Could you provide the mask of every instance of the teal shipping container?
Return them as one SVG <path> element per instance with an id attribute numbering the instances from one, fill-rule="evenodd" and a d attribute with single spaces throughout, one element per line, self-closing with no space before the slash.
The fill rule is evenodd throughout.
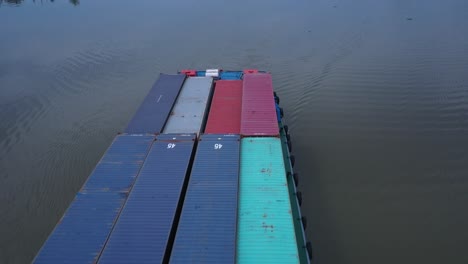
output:
<path id="1" fill-rule="evenodd" d="M 246 137 L 241 140 L 241 154 L 237 238 L 237 263 L 300 263 L 296 241 L 287 181 L 280 138 L 270 137 Z"/>

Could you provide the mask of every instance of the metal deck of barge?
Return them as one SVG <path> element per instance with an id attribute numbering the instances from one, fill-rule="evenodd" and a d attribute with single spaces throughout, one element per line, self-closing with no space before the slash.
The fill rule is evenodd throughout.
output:
<path id="1" fill-rule="evenodd" d="M 297 190 L 298 175 L 293 170 L 295 159 L 291 154 L 292 146 L 288 128 L 284 123 L 278 97 L 273 91 L 271 74 L 255 70 L 233 71 L 211 69 L 204 71 L 184 70 L 176 74 L 161 74 L 123 133 L 119 133 L 101 159 L 34 259 L 34 263 L 309 263 L 312 256 L 310 243 L 306 242 L 305 230 L 307 221 L 301 215 L 302 196 Z"/>

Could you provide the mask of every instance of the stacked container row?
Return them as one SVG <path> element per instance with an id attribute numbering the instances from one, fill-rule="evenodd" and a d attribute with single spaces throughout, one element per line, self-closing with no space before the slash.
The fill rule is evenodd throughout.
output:
<path id="1" fill-rule="evenodd" d="M 243 81 L 237 80 L 217 80 L 205 131 L 199 144 L 195 161 L 170 261 L 174 263 L 200 262 L 225 263 L 258 263 L 262 261 L 288 263 L 299 263 L 299 258 L 294 229 L 286 175 L 279 133 L 278 120 L 273 95 L 271 74 L 246 74 Z M 238 205 L 237 196 L 230 192 L 231 188 L 216 188 L 217 186 L 236 179 L 239 174 L 221 173 L 218 166 L 224 166 L 222 153 L 229 154 L 215 149 L 223 145 L 209 140 L 217 139 L 218 135 L 206 135 L 212 133 L 230 133 L 256 137 L 242 139 L 239 196 L 239 209 L 234 211 L 232 207 Z M 228 220 L 237 219 L 237 239 L 230 232 L 236 229 L 236 225 Z M 229 166 L 234 169 L 237 163 L 233 162 Z M 230 218 L 235 212 L 239 216 Z M 286 242 L 287 246 L 282 245 Z"/>
<path id="2" fill-rule="evenodd" d="M 187 77 L 183 75 L 161 75 L 127 127 L 126 131 L 135 135 L 118 135 L 115 140 L 75 199 L 65 215 L 36 258 L 36 263 L 76 263 L 91 262 L 114 263 L 170 262 L 175 263 L 252 263 L 267 262 L 298 263 L 298 256 L 282 151 L 273 94 L 271 75 L 255 73 L 244 74 L 244 80 L 238 80 L 242 75 L 239 71 L 223 75 L 217 80 L 210 110 L 213 81 L 211 77 Z M 204 131 L 197 148 L 192 170 L 192 158 L 195 151 L 197 135 Z M 246 136 L 255 136 L 241 139 L 239 134 Z M 160 134 L 155 137 L 141 134 Z"/>
<path id="3" fill-rule="evenodd" d="M 115 139 L 94 170 L 83 187 L 77 194 L 74 200 L 34 260 L 35 263 L 91 263 L 96 262 L 112 230 L 129 192 L 132 187 L 141 167 L 154 140 L 154 136 L 143 136 L 119 135 Z"/>
<path id="4" fill-rule="evenodd" d="M 203 131 L 213 84 L 213 77 L 188 77 L 183 84 L 167 119 L 159 135 L 151 150 L 125 206 L 119 218 L 99 261 L 103 263 L 139 263 L 146 262 L 157 263 L 168 262 L 182 206 L 196 142 L 197 135 Z M 159 115 L 158 111 L 153 113 L 155 116 Z"/>

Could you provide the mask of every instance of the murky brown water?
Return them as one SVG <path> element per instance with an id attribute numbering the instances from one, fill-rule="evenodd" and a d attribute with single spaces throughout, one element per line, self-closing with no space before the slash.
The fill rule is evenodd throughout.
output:
<path id="1" fill-rule="evenodd" d="M 172 73 L 178 69 L 218 67 L 226 69 L 258 68 L 271 71 L 291 130 L 304 199 L 303 211 L 309 220 L 308 236 L 314 244 L 315 263 L 468 263 L 465 249 L 468 244 L 468 95 L 468 4 L 465 0 L 435 1 L 396 0 L 380 1 L 363 0 L 305 1 L 144 1 L 4 1 L 0 2 L 0 225 L 0 263 L 23 263 L 31 261 L 116 133 L 124 128 L 160 72 Z"/>

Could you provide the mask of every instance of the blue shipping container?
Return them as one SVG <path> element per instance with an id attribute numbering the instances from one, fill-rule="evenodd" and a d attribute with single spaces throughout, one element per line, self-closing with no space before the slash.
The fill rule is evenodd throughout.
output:
<path id="1" fill-rule="evenodd" d="M 147 133 L 151 134 L 163 132 L 162 131 L 180 91 L 186 77 L 184 74 L 168 75 L 170 74 L 160 74 L 159 78 L 153 86 L 138 110 L 128 125 L 125 131 L 126 133 L 137 134 L 143 134 Z"/>
<path id="2" fill-rule="evenodd" d="M 243 75 L 243 72 L 239 71 L 224 71 L 220 73 L 220 79 L 223 80 L 241 80 Z"/>
<path id="3" fill-rule="evenodd" d="M 236 243 L 237 201 L 238 186 L 240 139 L 239 135 L 216 135 L 203 135 L 198 143 L 197 150 L 178 227 L 170 260 L 171 263 L 235 263 Z"/>
<path id="4" fill-rule="evenodd" d="M 158 263 L 167 262 L 183 200 L 183 195 L 185 190 L 195 143 L 195 134 L 180 135 L 176 134 L 162 134 L 157 136 L 137 179 L 106 246 L 100 258 L 98 263 Z"/>
<path id="5" fill-rule="evenodd" d="M 36 257 L 34 263 L 92 263 L 96 261 L 110 233 L 127 197 L 129 191 L 143 163 L 155 137 L 149 136 L 118 135 L 115 139 L 94 170 L 83 187 L 77 194 L 74 200 L 55 229 L 49 237 Z"/>

